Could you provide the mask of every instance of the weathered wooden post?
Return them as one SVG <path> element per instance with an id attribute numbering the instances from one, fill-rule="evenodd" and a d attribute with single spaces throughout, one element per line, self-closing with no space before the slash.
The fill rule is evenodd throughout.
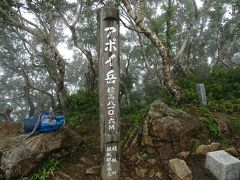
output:
<path id="1" fill-rule="evenodd" d="M 98 10 L 98 51 L 99 73 L 99 84 L 100 118 L 101 147 L 102 158 L 103 156 L 102 163 L 101 174 L 103 180 L 114 180 L 119 179 L 120 173 L 120 160 L 119 141 L 120 137 L 119 126 L 119 103 L 118 99 L 119 93 L 119 31 L 119 10 L 109 3 L 103 7 Z"/>
<path id="2" fill-rule="evenodd" d="M 197 84 L 196 86 L 199 100 L 201 105 L 206 106 L 207 105 L 207 101 L 205 88 L 204 84 Z"/>

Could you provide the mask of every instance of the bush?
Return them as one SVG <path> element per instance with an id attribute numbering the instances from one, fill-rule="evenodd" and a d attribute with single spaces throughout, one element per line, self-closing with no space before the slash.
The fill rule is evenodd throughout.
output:
<path id="1" fill-rule="evenodd" d="M 219 111 L 232 114 L 236 114 L 240 112 L 240 99 L 236 99 L 232 100 L 217 100 L 209 101 L 208 106 L 211 111 Z"/>
<path id="2" fill-rule="evenodd" d="M 240 118 L 238 117 L 233 117 L 235 118 L 231 118 L 230 121 L 234 131 L 238 134 L 240 135 Z"/>
<path id="3" fill-rule="evenodd" d="M 56 171 L 57 167 L 60 162 L 59 160 L 54 159 L 50 157 L 42 166 L 43 167 L 41 167 L 34 173 L 33 174 L 30 178 L 28 177 L 21 177 L 20 180 L 44 180 L 51 175 L 53 176 L 54 175 L 54 171 Z"/>
<path id="4" fill-rule="evenodd" d="M 200 79 L 196 76 L 192 74 L 178 81 L 177 83 L 181 88 L 182 92 L 182 96 L 181 101 L 183 104 L 192 104 L 197 105 L 198 103 L 198 97 L 196 89 L 196 84 L 202 81 L 201 79 Z"/>
<path id="5" fill-rule="evenodd" d="M 121 142 L 121 144 L 125 144 L 129 137 L 132 133 L 133 132 L 135 132 L 139 126 L 141 126 L 142 123 L 146 116 L 148 111 L 148 107 L 147 105 L 145 106 L 137 104 L 136 105 L 128 106 L 124 106 L 120 107 L 120 112 L 121 110 L 120 116 L 120 120 L 122 123 L 126 123 L 131 126 L 127 129 L 122 129 Z"/>
<path id="6" fill-rule="evenodd" d="M 205 125 L 206 123 L 206 127 L 207 126 L 210 133 L 214 138 L 218 139 L 222 139 L 222 134 L 220 130 L 219 129 L 218 124 L 214 118 L 210 117 L 204 117 L 200 120 L 202 120 Z"/>
<path id="7" fill-rule="evenodd" d="M 179 80 L 177 83 L 182 89 L 182 104 L 190 104 L 197 105 L 199 100 L 197 95 L 196 84 L 200 83 L 204 83 L 205 85 L 207 96 L 208 106 L 210 110 L 217 111 L 222 111 L 228 113 L 235 113 L 240 111 L 240 80 L 239 82 L 240 76 L 240 68 L 236 68 L 228 69 L 220 67 L 214 69 L 212 73 L 207 76 L 198 76 L 193 74 L 189 75 L 183 79 Z"/>
<path id="8" fill-rule="evenodd" d="M 211 95 L 214 101 L 215 100 L 219 100 L 223 99 L 228 100 L 232 100 L 240 97 L 240 81 L 239 83 L 240 75 L 240 68 L 234 68 L 228 69 L 220 68 L 216 68 L 212 73 L 208 80 L 207 79 L 206 87 L 208 90 L 208 91 L 212 93 Z"/>
<path id="9" fill-rule="evenodd" d="M 192 146 L 193 151 L 197 151 L 196 150 L 199 145 L 201 145 L 201 143 L 199 139 L 194 139 L 194 138 L 190 140 L 191 148 Z"/>
<path id="10" fill-rule="evenodd" d="M 139 105 L 135 104 L 137 105 L 128 106 L 124 106 L 120 107 L 120 113 L 121 111 L 120 116 L 121 116 L 120 118 L 122 122 L 129 122 L 133 124 L 134 126 L 138 126 L 144 119 L 146 115 L 148 110 L 148 106 Z"/>
<path id="11" fill-rule="evenodd" d="M 87 92 L 83 90 L 82 90 L 77 93 L 70 96 L 69 98 L 69 102 L 65 111 L 66 117 L 66 122 L 76 126 L 81 126 L 80 121 L 81 120 L 97 120 L 99 117 L 99 101 L 98 94 L 96 93 L 93 94 L 93 96 L 89 96 Z"/>

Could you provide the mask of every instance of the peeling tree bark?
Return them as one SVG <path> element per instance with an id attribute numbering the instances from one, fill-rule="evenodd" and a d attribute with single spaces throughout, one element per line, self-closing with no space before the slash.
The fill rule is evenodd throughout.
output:
<path id="1" fill-rule="evenodd" d="M 88 93 L 90 96 L 91 98 L 93 95 L 95 86 L 96 72 L 94 67 L 94 63 L 92 54 L 90 50 L 88 50 L 81 45 L 80 42 L 79 38 L 76 31 L 76 25 L 78 22 L 81 15 L 82 6 L 81 1 L 78 0 L 77 5 L 78 3 L 78 9 L 76 13 L 74 21 L 70 24 L 63 14 L 62 14 L 60 10 L 58 8 L 58 12 L 61 17 L 63 21 L 70 31 L 72 35 L 72 39 L 75 47 L 79 49 L 86 57 L 88 61 L 88 72 L 86 73 L 86 77 Z"/>
<path id="2" fill-rule="evenodd" d="M 26 71 L 25 70 L 23 66 L 21 66 L 21 71 L 26 85 L 24 87 L 24 95 L 27 100 L 28 104 L 30 108 L 29 112 L 29 116 L 30 116 L 34 115 L 35 111 L 35 107 L 30 93 L 30 83 L 29 78 Z"/>
<path id="3" fill-rule="evenodd" d="M 170 59 L 168 55 L 167 49 L 165 47 L 162 42 L 157 35 L 148 28 L 144 23 L 143 18 L 138 16 L 139 14 L 136 15 L 130 5 L 129 0 L 122 0 L 123 3 L 125 8 L 126 8 L 128 14 L 135 23 L 136 25 L 145 36 L 149 39 L 150 39 L 157 49 L 162 59 L 162 64 L 163 68 L 162 72 L 163 78 L 163 82 L 165 86 L 175 98 L 180 99 L 181 94 L 180 92 L 180 88 L 176 85 L 174 83 L 171 77 L 170 70 Z M 138 7 L 138 9 L 143 9 L 143 7 Z M 139 4 L 143 5 L 142 0 Z M 142 12 L 140 12 L 141 15 Z"/>
<path id="4" fill-rule="evenodd" d="M 57 96 L 60 107 L 64 108 L 67 103 L 67 93 L 64 85 L 65 67 L 65 62 L 55 45 L 54 32 L 52 12 L 51 11 L 53 10 L 51 4 L 49 4 L 48 7 L 48 12 L 49 18 L 48 16 L 47 22 L 42 22 L 45 23 L 40 25 L 44 26 L 42 28 L 21 16 L 22 15 L 12 10 L 7 11 L 0 6 L 0 17 L 10 26 L 20 29 L 29 33 L 35 37 L 46 46 L 49 51 L 44 58 L 48 72 L 51 78 L 52 78 L 56 85 Z M 57 66 L 52 66 L 54 64 Z M 54 71 L 56 73 L 51 73 Z M 55 69 L 52 68 L 57 68 Z"/>

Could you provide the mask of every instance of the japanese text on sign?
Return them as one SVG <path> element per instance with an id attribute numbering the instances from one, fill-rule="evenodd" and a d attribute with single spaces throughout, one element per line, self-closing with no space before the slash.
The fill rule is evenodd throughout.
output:
<path id="1" fill-rule="evenodd" d="M 112 170 L 113 163 L 117 163 L 117 161 L 116 157 L 113 156 L 113 154 L 117 152 L 117 146 L 107 146 L 106 163 L 107 161 L 107 176 L 111 177 L 112 176 L 117 174 L 117 172 Z"/>
<path id="2" fill-rule="evenodd" d="M 107 84 L 107 96 L 108 102 L 107 106 L 108 118 L 108 130 L 115 130 L 116 128 L 116 121 L 115 117 L 116 115 L 115 110 L 116 104 L 114 103 L 115 97 L 115 88 L 114 86 L 117 79 L 115 69 L 112 68 L 113 66 L 113 61 L 117 59 L 117 55 L 114 53 L 117 49 L 116 44 L 117 40 L 114 36 L 112 39 L 112 35 L 117 32 L 116 28 L 114 27 L 107 27 L 103 30 L 106 32 L 107 32 L 107 41 L 105 44 L 104 52 L 109 52 L 110 54 L 109 58 L 105 60 L 105 65 L 111 68 L 105 75 L 105 80 Z"/>

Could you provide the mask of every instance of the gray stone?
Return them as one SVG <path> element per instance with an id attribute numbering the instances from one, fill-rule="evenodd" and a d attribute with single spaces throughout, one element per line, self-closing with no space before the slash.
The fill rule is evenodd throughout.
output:
<path id="1" fill-rule="evenodd" d="M 43 160 L 47 158 L 50 154 L 59 152 L 62 149 L 67 149 L 70 151 L 73 147 L 78 145 L 81 141 L 81 137 L 77 133 L 72 130 L 68 128 L 63 128 L 57 131 L 46 133 L 41 133 L 26 139 L 27 134 L 7 137 L 0 139 L 0 171 L 4 172 L 7 178 L 13 179 L 18 177 L 22 175 L 26 175 L 28 174 L 39 166 Z"/>
<path id="2" fill-rule="evenodd" d="M 139 154 L 137 153 L 133 155 L 130 157 L 130 160 L 134 162 L 138 160 L 139 158 Z"/>
<path id="3" fill-rule="evenodd" d="M 133 179 L 129 177 L 126 177 L 123 179 L 128 180 L 133 180 Z"/>
<path id="4" fill-rule="evenodd" d="M 239 155 L 239 154 L 235 147 L 230 147 L 226 149 L 223 150 L 226 152 L 230 154 L 235 157 L 238 157 Z"/>
<path id="5" fill-rule="evenodd" d="M 188 151 L 184 151 L 180 152 L 177 156 L 179 158 L 184 160 L 188 158 L 190 156 L 190 152 Z"/>
<path id="6" fill-rule="evenodd" d="M 196 151 L 196 155 L 205 155 L 209 152 L 215 151 L 218 150 L 218 149 L 220 145 L 219 143 L 212 142 L 211 144 L 207 145 L 201 145 L 197 147 Z"/>
<path id="7" fill-rule="evenodd" d="M 240 160 L 234 157 L 226 152 L 222 150 L 218 151 L 212 152 L 207 153 L 205 165 L 206 168 L 209 169 L 212 174 L 219 180 L 239 180 L 240 178 Z"/>
<path id="8" fill-rule="evenodd" d="M 125 155 L 131 157 L 135 154 L 139 152 L 140 146 L 146 148 L 146 152 L 148 153 L 149 157 L 158 157 L 158 160 L 162 161 L 171 159 L 176 157 L 176 154 L 180 153 L 181 151 L 185 151 L 191 148 L 190 139 L 194 136 L 196 131 L 200 126 L 199 120 L 191 116 L 185 112 L 180 110 L 172 109 L 165 104 L 158 100 L 156 100 L 150 107 L 149 113 L 146 117 L 144 121 L 143 125 L 131 133 L 123 149 Z M 130 160 L 135 159 L 134 157 Z"/>
<path id="9" fill-rule="evenodd" d="M 135 170 L 137 176 L 140 177 L 144 178 L 146 176 L 146 172 L 149 170 L 145 168 L 140 168 L 136 167 Z"/>
<path id="10" fill-rule="evenodd" d="M 89 175 L 99 175 L 100 173 L 100 166 L 94 166 L 86 170 L 86 174 Z"/>
<path id="11" fill-rule="evenodd" d="M 80 163 L 81 162 L 85 165 L 89 166 L 93 166 L 94 164 L 89 158 L 85 157 L 81 157 L 80 159 Z"/>
<path id="12" fill-rule="evenodd" d="M 170 176 L 172 180 L 192 180 L 192 173 L 188 166 L 187 165 L 185 161 L 177 158 L 169 160 L 169 166 L 170 172 Z"/>
<path id="13" fill-rule="evenodd" d="M 197 84 L 196 88 L 197 86 L 197 91 L 199 99 L 201 105 L 207 105 L 207 101 L 205 89 L 204 84 Z"/>
<path id="14" fill-rule="evenodd" d="M 155 159 L 149 159 L 148 162 L 153 165 L 156 164 L 157 160 Z"/>
<path id="15" fill-rule="evenodd" d="M 155 169 L 151 169 L 148 174 L 148 177 L 153 178 L 155 175 Z"/>

